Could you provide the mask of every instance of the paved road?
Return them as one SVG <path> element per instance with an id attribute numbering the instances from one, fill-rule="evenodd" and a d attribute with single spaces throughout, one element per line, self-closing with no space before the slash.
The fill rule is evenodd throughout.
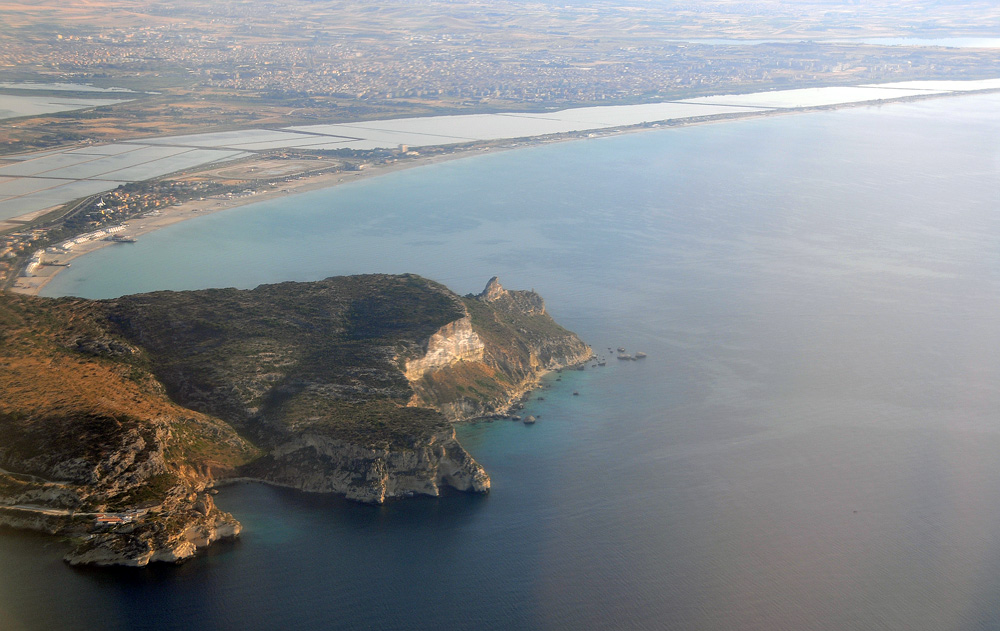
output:
<path id="1" fill-rule="evenodd" d="M 58 481 L 53 481 L 34 475 L 11 472 L 0 468 L 0 474 L 5 474 L 17 478 L 26 478 L 35 483 L 42 484 L 52 484 L 62 486 L 69 484 L 68 482 Z"/>
<path id="2" fill-rule="evenodd" d="M 92 516 L 98 513 L 76 512 L 65 509 L 57 509 L 45 507 L 28 505 L 10 505 L 8 506 L 0 506 L 0 509 L 9 509 L 37 513 L 54 516 L 70 516 L 77 515 Z"/>

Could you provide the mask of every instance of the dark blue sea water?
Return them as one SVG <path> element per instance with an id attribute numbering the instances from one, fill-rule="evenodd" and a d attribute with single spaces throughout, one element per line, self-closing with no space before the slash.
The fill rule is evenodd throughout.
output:
<path id="1" fill-rule="evenodd" d="M 29 534 L 0 536 L 0 627 L 7 629 L 818 629 L 991 629 L 1000 627 L 1000 213 L 1000 96 L 988 95 L 757 119 L 549 145 L 440 164 L 199 218 L 78 260 L 47 291 L 98 297 L 156 289 L 254 284 L 359 272 L 418 272 L 463 292 L 478 291 L 494 273 L 509 287 L 539 290 L 554 316 L 598 348 L 620 346 L 648 352 L 648 359 L 562 375 L 531 408 L 538 425 L 493 422 L 460 427 L 461 441 L 492 474 L 493 491 L 486 497 L 457 494 L 396 502 L 377 508 L 257 485 L 226 487 L 217 502 L 244 522 L 245 535 L 185 565 L 136 571 L 74 570 L 61 565 L 59 544 Z"/>

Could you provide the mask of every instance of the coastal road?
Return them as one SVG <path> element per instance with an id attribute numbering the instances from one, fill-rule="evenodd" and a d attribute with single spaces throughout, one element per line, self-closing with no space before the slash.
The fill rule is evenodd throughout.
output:
<path id="1" fill-rule="evenodd" d="M 16 478 L 26 479 L 30 482 L 38 484 L 50 484 L 60 486 L 65 486 L 70 484 L 69 482 L 49 480 L 35 475 L 11 472 L 4 469 L 0 468 L 0 474 L 7 475 Z"/>
<path id="2" fill-rule="evenodd" d="M 11 505 L 7 506 L 0 506 L 0 509 L 8 509 L 36 513 L 53 516 L 94 516 L 98 513 L 82 512 L 76 512 L 65 509 L 57 509 L 38 506 L 26 505 Z"/>

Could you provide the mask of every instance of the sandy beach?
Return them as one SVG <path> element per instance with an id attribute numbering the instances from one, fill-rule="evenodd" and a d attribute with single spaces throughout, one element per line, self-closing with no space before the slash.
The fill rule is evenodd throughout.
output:
<path id="1" fill-rule="evenodd" d="M 416 156 L 388 164 L 370 165 L 360 171 L 346 171 L 308 176 L 281 183 L 273 188 L 263 189 L 253 194 L 230 198 L 222 197 L 212 197 L 184 202 L 161 210 L 156 214 L 137 217 L 126 222 L 124 230 L 116 234 L 116 237 L 137 239 L 141 236 L 179 222 L 234 208 L 277 198 L 331 187 L 413 168 L 517 147 L 478 147 L 456 150 L 449 153 L 429 156 Z M 71 251 L 55 254 L 47 254 L 44 264 L 37 269 L 32 277 L 19 277 L 10 291 L 34 296 L 60 272 L 70 266 L 73 260 L 108 246 L 127 247 L 131 244 L 115 241 L 95 240 L 76 245 Z M 530 143 L 520 143 L 518 147 L 523 147 Z M 529 144 L 541 144 L 537 141 Z"/>
<path id="2" fill-rule="evenodd" d="M 409 156 L 388 164 L 367 165 L 359 171 L 343 171 L 301 177 L 283 182 L 272 188 L 263 188 L 252 194 L 229 198 L 215 196 L 199 200 L 192 200 L 159 210 L 157 214 L 138 217 L 125 222 L 125 229 L 114 236 L 121 239 L 128 238 L 137 239 L 141 236 L 179 222 L 238 207 L 296 194 L 333 187 L 342 184 L 385 175 L 408 169 L 502 151 L 506 151 L 544 144 L 577 140 L 592 137 L 637 133 L 654 129 L 723 122 L 782 113 L 771 110 L 719 117 L 708 120 L 680 120 L 653 126 L 628 127 L 621 129 L 567 134 L 554 137 L 541 137 L 483 143 L 474 147 L 456 148 L 445 153 Z M 58 274 L 70 266 L 73 260 L 109 246 L 128 247 L 129 242 L 94 240 L 75 245 L 71 251 L 45 255 L 44 264 L 37 268 L 31 277 L 19 277 L 9 291 L 30 295 L 37 295 Z M 52 210 L 47 209 L 34 214 L 43 214 Z"/>

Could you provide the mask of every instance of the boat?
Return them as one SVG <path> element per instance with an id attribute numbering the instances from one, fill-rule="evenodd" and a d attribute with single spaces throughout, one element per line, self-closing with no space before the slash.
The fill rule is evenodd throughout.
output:
<path id="1" fill-rule="evenodd" d="M 647 357 L 646 353 L 640 351 L 635 353 L 634 357 L 635 359 L 639 359 L 646 358 Z"/>

